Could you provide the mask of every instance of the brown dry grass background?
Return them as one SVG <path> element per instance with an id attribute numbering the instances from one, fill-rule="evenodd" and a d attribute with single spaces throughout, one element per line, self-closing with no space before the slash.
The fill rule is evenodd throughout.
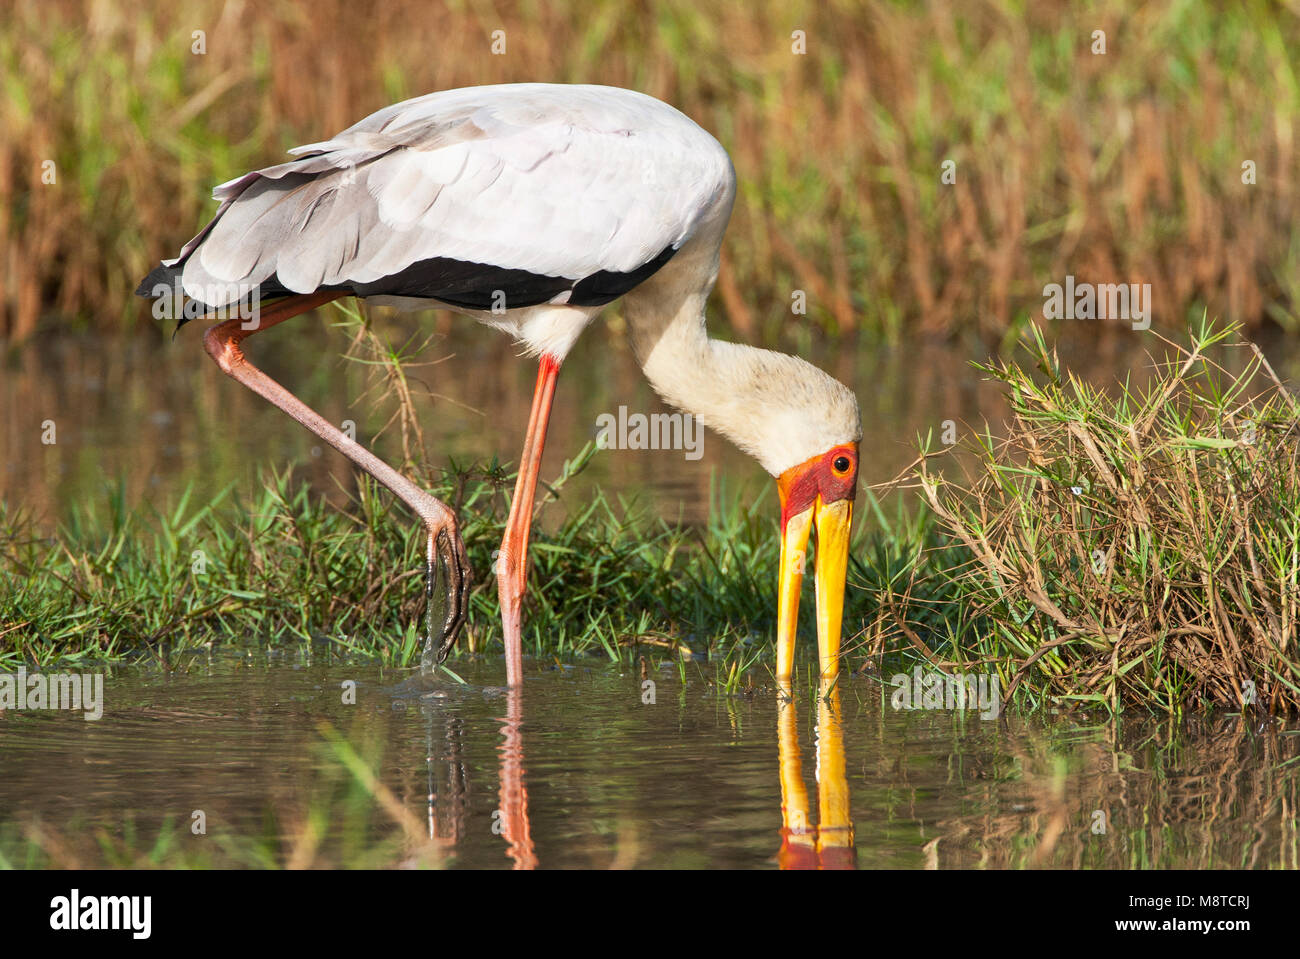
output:
<path id="1" fill-rule="evenodd" d="M 288 146 L 323 138 L 392 101 L 446 87 L 528 80 L 608 83 L 638 89 L 670 101 L 717 135 L 733 156 L 741 184 L 715 303 L 735 334 L 774 343 L 791 337 L 790 291 L 807 291 L 812 326 L 828 334 L 858 329 L 892 338 L 913 331 L 1002 337 L 1023 319 L 1041 315 L 1043 285 L 1073 274 L 1081 281 L 1152 283 L 1156 326 L 1179 327 L 1190 309 L 1242 322 L 1295 328 L 1300 245 L 1295 242 L 1299 22 L 1296 4 L 1176 4 L 959 2 L 955 4 L 642 2 L 512 3 L 186 2 L 103 0 L 13 0 L 0 22 L 0 336 L 18 342 L 40 331 L 147 328 L 152 321 L 130 292 L 151 264 L 175 251 L 211 214 L 210 187 L 253 166 L 278 161 Z M 505 30 L 506 55 L 491 54 L 492 31 Z M 956 161 L 956 184 L 939 183 L 944 160 Z M 1106 31 L 1107 54 L 1091 53 L 1093 30 Z M 794 30 L 806 31 L 807 55 L 792 54 Z M 1257 184 L 1242 184 L 1241 163 L 1256 163 Z M 191 53 L 194 30 L 205 30 L 206 54 Z M 47 159 L 56 163 L 57 183 L 41 182 Z"/>

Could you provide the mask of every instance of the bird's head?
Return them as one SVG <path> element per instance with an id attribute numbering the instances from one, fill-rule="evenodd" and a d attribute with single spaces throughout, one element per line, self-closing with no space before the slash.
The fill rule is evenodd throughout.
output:
<path id="1" fill-rule="evenodd" d="M 709 384 L 696 390 L 694 396 L 713 398 L 695 406 L 711 415 L 705 420 L 755 456 L 777 482 L 781 505 L 781 536 L 777 652 L 777 679 L 786 682 L 792 675 L 794 642 L 806 553 L 813 529 L 817 529 L 815 565 L 817 625 L 822 677 L 829 679 L 837 672 L 853 501 L 858 477 L 861 418 L 853 391 L 817 367 L 797 357 L 736 344 L 712 342 L 712 360 L 703 376 Z"/>
<path id="2" fill-rule="evenodd" d="M 853 502 L 857 481 L 862 430 L 858 403 L 852 391 L 827 373 L 798 357 L 736 343 L 704 339 L 703 321 L 658 327 L 631 311 L 641 365 L 657 391 L 673 406 L 690 410 L 704 423 L 755 457 L 777 481 L 781 504 L 781 535 L 777 659 L 777 680 L 788 681 L 792 674 L 794 640 L 806 552 L 814 527 L 817 532 L 815 566 L 818 634 L 823 677 L 831 678 L 837 669 Z"/>
<path id="3" fill-rule="evenodd" d="M 788 678 L 791 672 L 795 634 L 807 546 L 814 526 L 817 534 L 815 563 L 816 619 L 823 678 L 831 678 L 837 670 L 847 572 L 849 540 L 859 461 L 858 441 L 846 441 L 783 471 L 777 478 L 781 509 L 781 539 L 778 608 L 778 679 Z"/>

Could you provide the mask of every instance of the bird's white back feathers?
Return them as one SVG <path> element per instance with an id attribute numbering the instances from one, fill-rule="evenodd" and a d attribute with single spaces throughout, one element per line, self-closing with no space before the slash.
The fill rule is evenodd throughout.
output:
<path id="1" fill-rule="evenodd" d="M 701 213 L 730 182 L 730 162 L 721 146 L 695 123 L 667 104 L 636 92 L 607 87 L 517 83 L 440 92 L 387 107 L 328 140 L 295 149 L 302 158 L 244 175 L 217 188 L 214 195 L 224 203 L 213 223 L 183 250 L 185 291 L 200 298 L 221 284 L 253 285 L 276 275 L 288 290 L 305 294 L 323 286 L 379 280 L 421 260 L 441 257 L 578 280 L 600 271 L 629 272 L 693 235 Z"/>

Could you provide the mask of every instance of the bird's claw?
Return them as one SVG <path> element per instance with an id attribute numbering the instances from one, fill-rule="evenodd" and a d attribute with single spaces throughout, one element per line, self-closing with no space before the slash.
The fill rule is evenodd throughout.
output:
<path id="1" fill-rule="evenodd" d="M 472 574 L 463 540 L 453 523 L 438 530 L 435 536 L 436 549 L 439 561 L 446 572 L 447 608 L 440 638 L 437 643 L 436 662 L 440 664 L 445 661 L 455 643 L 467 617 Z"/>

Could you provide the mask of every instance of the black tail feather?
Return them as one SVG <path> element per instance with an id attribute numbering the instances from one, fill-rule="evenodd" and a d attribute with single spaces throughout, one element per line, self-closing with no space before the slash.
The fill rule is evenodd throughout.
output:
<path id="1" fill-rule="evenodd" d="M 161 264 L 151 271 L 140 283 L 135 292 L 136 296 L 155 298 L 161 295 L 167 295 L 177 288 L 182 270 L 180 265 L 169 266 Z M 165 288 L 166 294 L 160 292 L 159 287 Z"/>

